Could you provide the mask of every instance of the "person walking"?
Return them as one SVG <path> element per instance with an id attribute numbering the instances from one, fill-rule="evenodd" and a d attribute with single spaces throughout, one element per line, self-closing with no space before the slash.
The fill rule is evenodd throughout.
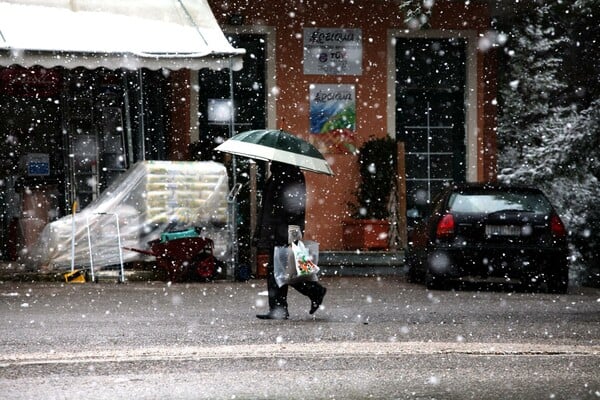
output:
<path id="1" fill-rule="evenodd" d="M 270 165 L 270 175 L 266 182 L 254 240 L 259 254 L 266 252 L 269 256 L 267 281 L 269 305 L 269 313 L 256 315 L 261 319 L 287 319 L 289 316 L 287 299 L 288 285 L 279 287 L 275 279 L 273 254 L 276 246 L 284 246 L 288 244 L 288 225 L 298 225 L 303 235 L 305 226 L 306 185 L 303 173 L 298 167 L 283 163 L 273 161 Z M 310 299 L 311 303 L 309 313 L 314 314 L 320 306 L 326 293 L 326 288 L 319 283 L 311 280 L 289 284 L 295 289 Z"/>

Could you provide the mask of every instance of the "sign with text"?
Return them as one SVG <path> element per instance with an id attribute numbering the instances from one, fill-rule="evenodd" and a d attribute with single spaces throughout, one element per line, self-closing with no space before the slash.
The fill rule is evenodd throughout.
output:
<path id="1" fill-rule="evenodd" d="M 362 36 L 361 29 L 319 28 L 304 28 L 304 74 L 309 75 L 362 75 Z"/>
<path id="2" fill-rule="evenodd" d="M 309 89 L 310 91 L 310 131 L 321 143 L 321 148 L 325 147 L 327 152 L 337 153 L 356 152 L 355 140 L 356 112 L 355 86 L 350 84 L 311 84 Z"/>

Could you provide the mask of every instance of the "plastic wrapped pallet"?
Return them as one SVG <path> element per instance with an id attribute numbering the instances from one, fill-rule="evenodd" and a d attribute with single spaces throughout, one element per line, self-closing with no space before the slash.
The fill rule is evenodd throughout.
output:
<path id="1" fill-rule="evenodd" d="M 117 234 L 117 217 L 119 222 L 121 246 L 147 250 L 149 241 L 156 239 L 170 226 L 185 227 L 202 227 L 206 236 L 215 241 L 214 255 L 223 260 L 227 258 L 229 233 L 227 225 L 228 217 L 227 197 L 229 189 L 226 169 L 222 164 L 212 162 L 145 161 L 138 163 L 121 176 L 94 201 L 74 216 L 67 216 L 46 225 L 36 245 L 28 256 L 30 265 L 50 269 L 71 266 L 72 238 L 74 232 L 74 264 L 78 267 L 88 267 L 92 262 L 95 269 L 119 264 L 119 238 Z M 122 254 L 124 262 L 147 260 L 149 256 L 133 251 L 124 250 Z"/>

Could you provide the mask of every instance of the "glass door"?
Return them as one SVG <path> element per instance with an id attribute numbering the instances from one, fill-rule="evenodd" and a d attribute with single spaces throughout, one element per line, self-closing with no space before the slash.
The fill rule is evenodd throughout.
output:
<path id="1" fill-rule="evenodd" d="M 430 201 L 441 189 L 451 183 L 465 180 L 465 89 L 465 40 L 452 38 L 440 39 L 410 38 L 398 38 L 396 46 L 396 139 L 405 143 L 406 158 L 407 200 L 407 215 L 409 226 L 425 215 Z"/>

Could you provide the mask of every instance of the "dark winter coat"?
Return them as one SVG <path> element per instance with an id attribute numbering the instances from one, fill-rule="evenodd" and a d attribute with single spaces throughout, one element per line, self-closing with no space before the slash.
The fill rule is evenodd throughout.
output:
<path id="1" fill-rule="evenodd" d="M 276 246 L 286 245 L 288 241 L 288 225 L 298 225 L 303 233 L 305 228 L 305 216 L 306 188 L 304 176 L 299 168 L 284 163 L 272 162 L 270 167 L 271 175 L 266 181 L 262 200 L 262 205 L 259 215 L 255 239 L 258 250 L 269 250 Z"/>

